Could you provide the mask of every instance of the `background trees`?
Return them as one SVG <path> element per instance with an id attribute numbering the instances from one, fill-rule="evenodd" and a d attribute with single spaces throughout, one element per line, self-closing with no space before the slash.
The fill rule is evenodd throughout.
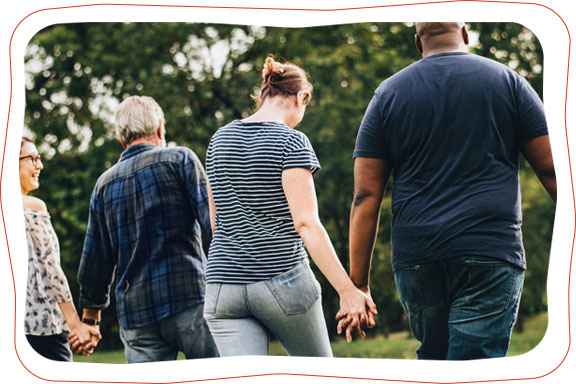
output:
<path id="1" fill-rule="evenodd" d="M 380 81 L 420 58 L 413 46 L 413 26 L 403 23 L 366 23 L 294 29 L 233 25 L 166 23 L 83 23 L 51 26 L 39 32 L 29 43 L 26 58 L 26 126 L 33 134 L 46 161 L 38 196 L 46 201 L 61 243 L 63 266 L 71 281 L 73 292 L 78 293 L 75 278 L 85 233 L 90 193 L 98 176 L 118 159 L 122 149 L 114 137 L 112 119 L 114 109 L 123 98 L 135 94 L 150 95 L 165 109 L 168 144 L 189 146 L 203 159 L 210 138 L 217 128 L 230 120 L 248 115 L 254 106 L 250 96 L 259 87 L 261 66 L 268 53 L 300 64 L 309 72 L 315 88 L 311 104 L 300 128 L 310 139 L 324 168 L 316 180 L 321 217 L 343 262 L 347 266 L 349 208 L 352 195 L 352 155 L 357 129 L 374 90 Z M 546 310 L 546 280 L 554 207 L 526 163 L 522 161 L 521 177 L 523 190 L 524 234 L 529 266 L 521 308 L 521 316 Z M 469 23 L 473 39 L 472 52 L 504 62 L 527 78 L 542 97 L 542 48 L 530 31 L 515 23 Z M 372 288 L 380 312 L 377 328 L 370 334 L 379 334 L 405 328 L 402 309 L 396 296 L 390 262 L 390 202 L 387 194 L 383 206 L 380 231 L 374 258 Z M 110 336 L 118 331 L 113 305 L 104 314 L 102 347 L 115 348 L 121 346 L 118 338 Z M 330 331 L 334 332 L 337 295 L 321 277 L 326 316 Z"/>

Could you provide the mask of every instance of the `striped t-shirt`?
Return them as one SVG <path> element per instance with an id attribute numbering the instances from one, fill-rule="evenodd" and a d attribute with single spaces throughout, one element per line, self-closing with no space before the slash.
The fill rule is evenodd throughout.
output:
<path id="1" fill-rule="evenodd" d="M 235 120 L 217 131 L 212 138 L 207 153 L 207 171 L 216 208 L 215 232 L 209 249 L 206 282 L 251 283 L 271 278 L 291 269 L 307 257 L 302 240 L 295 230 L 289 207 L 282 186 L 282 170 L 290 168 L 309 168 L 314 175 L 321 167 L 308 139 L 304 134 L 278 122 L 246 122 Z"/>

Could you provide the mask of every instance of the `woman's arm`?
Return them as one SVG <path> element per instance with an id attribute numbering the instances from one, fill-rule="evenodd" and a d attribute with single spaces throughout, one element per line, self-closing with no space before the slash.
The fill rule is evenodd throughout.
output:
<path id="1" fill-rule="evenodd" d="M 69 336 L 71 347 L 77 353 L 85 356 L 89 356 L 97 345 L 101 337 L 100 333 L 97 329 L 82 322 L 79 317 L 73 302 L 59 302 L 58 305 L 64 317 L 70 328 L 71 332 Z M 72 340 L 76 340 L 75 344 Z"/>
<path id="2" fill-rule="evenodd" d="M 206 185 L 209 201 L 209 209 L 210 219 L 212 231 L 212 236 L 214 236 L 215 228 L 216 207 L 211 189 L 209 180 L 207 179 Z"/>
<path id="3" fill-rule="evenodd" d="M 367 321 L 372 326 L 373 316 L 367 313 L 366 307 L 372 314 L 376 314 L 376 307 L 369 297 L 355 287 L 340 262 L 332 245 L 328 235 L 319 219 L 316 195 L 312 175 L 309 169 L 303 168 L 293 168 L 282 171 L 282 184 L 290 209 L 296 230 L 301 237 L 310 255 L 320 270 L 339 294 L 341 311 L 346 313 L 351 320 L 350 326 L 359 328 L 361 324 Z M 351 342 L 351 334 L 347 331 L 347 339 Z"/>

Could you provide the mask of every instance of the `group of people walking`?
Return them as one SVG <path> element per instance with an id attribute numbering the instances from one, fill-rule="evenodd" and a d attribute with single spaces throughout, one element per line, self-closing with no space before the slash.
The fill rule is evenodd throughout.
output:
<path id="1" fill-rule="evenodd" d="M 306 135 L 294 128 L 301 122 L 314 89 L 303 68 L 266 57 L 256 111 L 247 118 L 233 121 L 215 131 L 207 150 L 206 169 L 193 151 L 183 147 L 166 148 L 163 109 L 147 96 L 130 96 L 119 105 L 115 117 L 116 135 L 125 149 L 118 162 L 99 177 L 90 200 L 90 216 L 78 274 L 82 320 L 77 316 L 65 278 L 59 266 L 58 243 L 43 202 L 26 194 L 38 187 L 38 177 L 43 165 L 33 142 L 23 139 L 20 152 L 20 175 L 29 248 L 29 276 L 26 311 L 26 334 L 33 348 L 50 359 L 71 360 L 71 350 L 88 356 L 98 344 L 101 310 L 109 305 L 110 288 L 114 277 L 120 335 L 129 363 L 175 359 L 179 350 L 188 358 L 268 354 L 272 334 L 292 356 L 332 356 L 321 300 L 320 287 L 309 265 L 308 254 L 339 295 L 338 329 L 350 342 L 355 332 L 364 338 L 363 328 L 374 326 L 377 310 L 369 289 L 369 273 L 385 186 L 391 172 L 394 176 L 392 196 L 392 259 L 398 291 L 415 337 L 422 343 L 416 354 L 423 359 L 468 359 L 505 356 L 518 309 L 525 265 L 521 228 L 518 154 L 521 150 L 554 200 L 556 183 L 542 103 L 527 82 L 505 66 L 467 52 L 468 38 L 464 23 L 417 23 L 415 43 L 424 58 L 384 81 L 376 91 L 360 127 L 355 147 L 354 192 L 350 223 L 350 275 L 344 270 L 319 217 L 313 177 L 322 167 Z M 202 235 L 211 239 L 207 258 L 202 247 Z"/>

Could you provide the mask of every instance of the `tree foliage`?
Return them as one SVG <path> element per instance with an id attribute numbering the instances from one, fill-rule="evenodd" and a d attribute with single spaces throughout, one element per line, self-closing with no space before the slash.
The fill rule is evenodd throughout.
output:
<path id="1" fill-rule="evenodd" d="M 33 134 L 46 161 L 38 196 L 46 201 L 61 243 L 63 265 L 76 293 L 75 278 L 85 234 L 90 193 L 98 176 L 118 159 L 122 149 L 113 136 L 112 112 L 122 99 L 135 94 L 153 96 L 165 110 L 168 143 L 189 146 L 203 159 L 210 138 L 217 128 L 233 119 L 247 116 L 254 109 L 251 97 L 261 82 L 260 70 L 267 54 L 297 63 L 310 73 L 314 87 L 314 97 L 300 128 L 309 136 L 323 167 L 316 183 L 321 218 L 343 263 L 347 266 L 349 213 L 353 183 L 353 151 L 356 133 L 366 107 L 380 81 L 420 58 L 413 46 L 414 28 L 404 23 L 363 23 L 295 29 L 229 25 L 170 23 L 80 23 L 50 26 L 36 34 L 29 44 L 26 57 L 26 126 Z M 525 216 L 524 233 L 529 266 L 521 308 L 522 315 L 546 310 L 545 288 L 554 207 L 524 160 L 521 171 Z M 472 23 L 468 26 L 478 41 L 471 49 L 478 54 L 504 62 L 526 77 L 542 96 L 542 50 L 535 36 L 521 25 L 510 23 Z M 390 261 L 390 198 L 387 193 L 383 206 L 381 224 L 374 257 L 371 288 L 380 311 L 378 326 L 372 333 L 383 333 L 407 327 L 396 295 Z M 337 310 L 337 295 L 321 276 L 326 317 L 331 333 L 335 330 L 334 316 Z M 118 339 L 109 336 L 118 331 L 113 307 L 104 314 L 104 347 L 120 347 Z"/>

